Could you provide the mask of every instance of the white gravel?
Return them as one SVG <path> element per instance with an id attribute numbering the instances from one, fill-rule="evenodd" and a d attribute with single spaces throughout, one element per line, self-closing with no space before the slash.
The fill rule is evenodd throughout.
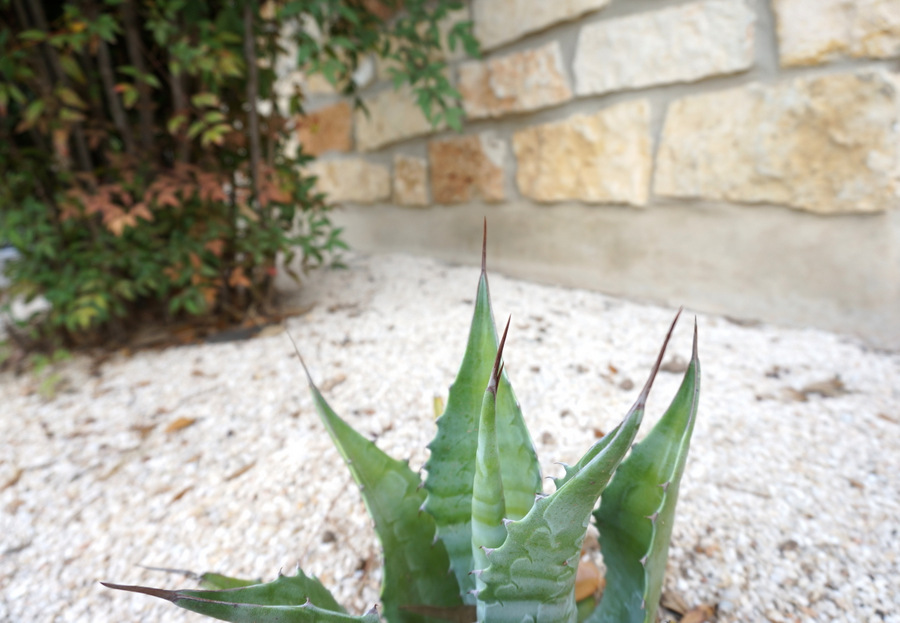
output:
<path id="1" fill-rule="evenodd" d="M 143 564 L 266 578 L 297 564 L 320 577 L 353 612 L 375 603 L 380 575 L 375 538 L 356 489 L 314 413 L 300 367 L 285 334 L 244 341 L 115 356 L 92 377 L 89 359 L 78 358 L 58 369 L 65 385 L 52 400 L 40 397 L 34 377 L 0 377 L 0 622 L 206 621 L 149 597 L 105 590 L 97 580 L 172 587 L 195 586 L 191 580 L 139 568 Z M 740 326 L 720 317 L 699 315 L 702 399 L 675 527 L 666 590 L 691 605 L 718 604 L 718 621 L 900 622 L 900 355 L 869 350 L 853 339 L 820 331 Z M 312 278 L 300 295 L 314 309 L 286 323 L 333 408 L 387 451 L 420 467 L 434 430 L 432 398 L 445 395 L 462 356 L 479 270 L 401 256 L 351 257 L 350 270 L 322 272 Z M 534 285 L 494 276 L 490 282 L 497 321 L 513 315 L 505 361 L 547 475 L 560 473 L 555 461 L 574 462 L 594 440 L 594 429 L 610 430 L 627 411 L 645 378 L 674 310 L 634 304 L 587 292 Z M 673 395 L 681 374 L 662 373 L 651 396 L 644 428 L 648 430 Z M 690 357 L 691 312 L 679 327 L 666 359 Z M 179 418 L 197 419 L 190 427 L 165 432 Z"/>

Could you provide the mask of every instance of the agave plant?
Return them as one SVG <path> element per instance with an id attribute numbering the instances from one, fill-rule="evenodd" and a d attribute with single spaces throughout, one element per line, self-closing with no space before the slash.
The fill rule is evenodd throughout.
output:
<path id="1" fill-rule="evenodd" d="M 301 572 L 264 583 L 211 574 L 202 576 L 208 590 L 168 590 L 103 583 L 109 587 L 165 598 L 177 606 L 226 621 L 263 623 L 362 622 L 419 623 L 428 621 L 576 623 L 655 623 L 678 494 L 697 411 L 700 377 L 695 320 L 692 358 L 673 401 L 660 420 L 639 444 L 633 445 L 652 384 L 678 317 L 674 320 L 647 381 L 622 423 L 595 443 L 555 483 L 555 491 L 545 495 L 533 445 L 501 359 L 506 330 L 499 344 L 491 307 L 483 250 L 481 274 L 466 351 L 429 450 L 425 479 L 354 430 L 331 409 L 306 372 L 316 409 L 359 486 L 385 555 L 380 614 L 376 608 L 362 615 L 348 614 L 318 580 Z M 585 535 L 591 519 L 597 526 L 608 582 L 599 604 L 590 597 L 576 604 L 575 581 Z"/>

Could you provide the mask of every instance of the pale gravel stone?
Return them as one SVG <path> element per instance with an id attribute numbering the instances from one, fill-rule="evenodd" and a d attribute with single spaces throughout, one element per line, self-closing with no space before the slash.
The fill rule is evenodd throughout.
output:
<path id="1" fill-rule="evenodd" d="M 662 195 L 776 203 L 821 213 L 876 212 L 897 207 L 900 182 L 900 82 L 895 75 L 881 71 L 833 74 L 766 85 L 755 83 L 742 87 L 679 99 L 669 106 L 658 153 L 654 191 Z"/>
<path id="2" fill-rule="evenodd" d="M 482 49 L 487 50 L 516 40 L 528 34 L 551 26 L 560 22 L 575 19 L 587 13 L 605 8 L 611 0 L 473 0 L 472 6 L 475 36 L 479 39 Z"/>
<path id="3" fill-rule="evenodd" d="M 775 0 L 774 5 L 777 27 L 780 61 L 783 66 L 811 65 L 826 63 L 842 56 L 880 58 L 887 58 L 900 55 L 900 3 L 895 0 Z"/>
<path id="4" fill-rule="evenodd" d="M 459 89 L 466 115 L 471 119 L 501 116 L 507 114 L 535 110 L 563 103 L 572 98 L 572 93 L 563 64 L 561 49 L 558 40 L 545 45 L 484 61 L 470 61 L 459 66 Z"/>
<path id="5" fill-rule="evenodd" d="M 368 113 L 362 110 L 356 110 L 354 122 L 357 149 L 361 151 L 372 151 L 389 144 L 410 138 L 431 133 L 436 129 L 431 125 L 418 105 L 410 88 L 404 87 L 398 90 L 390 88 L 365 99 L 364 103 Z"/>
<path id="6" fill-rule="evenodd" d="M 617 90 L 680 82 L 690 82 L 713 76 L 734 73 L 750 69 L 753 63 L 755 14 L 743 0 L 707 0 L 584 25 L 579 34 L 574 64 L 576 91 L 579 95 L 599 94 Z"/>
<path id="7" fill-rule="evenodd" d="M 517 163 L 516 178 L 521 194 L 542 203 L 577 199 L 593 203 L 624 203 L 641 206 L 646 204 L 649 191 L 651 165 L 650 106 L 648 100 L 637 100 L 616 105 L 590 115 L 574 115 L 562 121 L 523 128 L 513 135 L 513 147 Z"/>
<path id="8" fill-rule="evenodd" d="M 353 613 L 376 603 L 381 570 L 359 572 L 360 561 L 378 557 L 379 548 L 357 492 L 315 414 L 299 364 L 284 334 L 249 341 L 116 355 L 92 377 L 89 360 L 79 357 L 58 369 L 68 385 L 50 402 L 37 397 L 35 378 L 0 374 L 0 553 L 0 621 L 182 622 L 207 620 L 150 597 L 107 591 L 96 580 L 193 588 L 192 581 L 142 569 L 139 563 L 270 579 L 299 563 L 319 577 Z M 681 493 L 665 590 L 677 592 L 689 605 L 721 603 L 717 623 L 800 620 L 812 623 L 900 622 L 900 543 L 896 536 L 900 499 L 900 354 L 868 350 L 853 339 L 814 330 L 738 326 L 717 316 L 699 315 L 703 385 L 699 415 Z M 446 394 L 462 355 L 479 270 L 401 256 L 349 257 L 349 270 L 316 273 L 305 285 L 300 301 L 317 304 L 307 315 L 287 321 L 317 382 L 334 384 L 325 394 L 337 412 L 388 452 L 420 468 L 434 430 L 432 399 Z M 540 286 L 493 276 L 490 284 L 496 316 L 513 315 L 505 361 L 546 474 L 560 475 L 559 461 L 573 462 L 593 441 L 593 427 L 609 432 L 634 401 L 674 311 L 615 300 L 596 293 Z M 643 429 L 651 427 L 674 394 L 680 376 L 662 372 L 651 395 Z M 832 398 L 810 395 L 806 402 L 791 401 L 784 392 L 839 375 L 849 392 Z M 690 313 L 674 334 L 669 357 L 690 355 Z M 197 418 L 195 425 L 167 435 L 163 428 L 179 417 Z M 254 467 L 238 478 L 227 477 L 254 460 Z M 633 379 L 635 390 L 618 389 L 623 378 Z M 322 542 L 326 529 L 335 533 L 336 542 Z M 19 469 L 25 470 L 15 484 L 6 486 Z"/>
<path id="9" fill-rule="evenodd" d="M 319 177 L 315 187 L 317 191 L 326 193 L 329 200 L 336 202 L 371 203 L 388 199 L 391 194 L 391 179 L 389 169 L 382 165 L 368 162 L 361 158 L 348 157 L 334 160 L 316 160 L 305 168 L 305 173 Z"/>

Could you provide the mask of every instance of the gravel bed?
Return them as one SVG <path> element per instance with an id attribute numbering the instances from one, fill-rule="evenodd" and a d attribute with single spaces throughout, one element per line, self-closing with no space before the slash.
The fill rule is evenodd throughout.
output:
<path id="1" fill-rule="evenodd" d="M 43 398 L 33 377 L 0 377 L 0 622 L 207 621 L 150 597 L 107 591 L 97 580 L 171 587 L 195 587 L 191 579 L 146 569 L 142 565 L 218 572 L 268 579 L 299 564 L 319 577 L 351 611 L 361 612 L 377 601 L 380 574 L 377 543 L 356 488 L 315 414 L 300 367 L 286 334 L 274 334 L 245 341 L 116 355 L 94 372 L 85 357 L 61 365 L 57 395 Z M 675 526 L 665 590 L 690 605 L 717 605 L 719 622 L 900 622 L 900 355 L 869 350 L 855 339 L 819 331 L 740 325 L 721 317 L 700 314 L 701 404 Z M 398 255 L 350 258 L 348 270 L 319 272 L 303 287 L 299 303 L 315 304 L 309 312 L 286 323 L 332 407 L 389 453 L 421 467 L 434 430 L 433 399 L 445 395 L 461 360 L 479 271 Z M 497 319 L 513 316 L 505 360 L 546 475 L 560 475 L 559 461 L 574 462 L 601 431 L 609 431 L 631 407 L 675 310 L 626 302 L 590 292 L 534 285 L 494 275 L 490 285 Z M 648 430 L 672 398 L 681 374 L 662 372 L 651 395 L 643 430 Z M 689 355 L 693 312 L 687 311 L 668 350 L 667 363 L 676 370 Z"/>

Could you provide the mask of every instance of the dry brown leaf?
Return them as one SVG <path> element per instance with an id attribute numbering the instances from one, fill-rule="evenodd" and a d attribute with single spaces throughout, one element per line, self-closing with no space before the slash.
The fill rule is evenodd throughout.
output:
<path id="1" fill-rule="evenodd" d="M 345 381 L 347 377 L 343 374 L 339 374 L 326 380 L 319 386 L 320 392 L 326 393 L 331 390 Z"/>
<path id="2" fill-rule="evenodd" d="M 667 591 L 662 594 L 660 603 L 663 607 L 679 615 L 684 615 L 689 610 L 689 606 L 681 595 Z"/>
<path id="3" fill-rule="evenodd" d="M 706 604 L 703 604 L 688 611 L 681 620 L 680 623 L 704 623 L 712 621 L 715 614 L 715 610 L 714 607 Z"/>
<path id="4" fill-rule="evenodd" d="M 226 477 L 225 480 L 228 481 L 234 480 L 247 472 L 255 466 L 256 462 L 257 461 L 253 461 L 240 468 Z"/>
<path id="5" fill-rule="evenodd" d="M 575 588 L 575 600 L 579 601 L 603 590 L 605 586 L 605 578 L 602 577 L 600 570 L 594 562 L 589 560 L 582 560 L 579 564 L 576 575 Z"/>
<path id="6" fill-rule="evenodd" d="M 10 479 L 0 487 L 0 491 L 7 489 L 16 485 L 25 471 L 21 468 L 18 468 Z"/>
<path id="7" fill-rule="evenodd" d="M 192 425 L 196 422 L 196 418 L 183 417 L 179 417 L 173 421 L 166 427 L 165 432 L 170 433 L 176 432 L 184 429 Z"/>

